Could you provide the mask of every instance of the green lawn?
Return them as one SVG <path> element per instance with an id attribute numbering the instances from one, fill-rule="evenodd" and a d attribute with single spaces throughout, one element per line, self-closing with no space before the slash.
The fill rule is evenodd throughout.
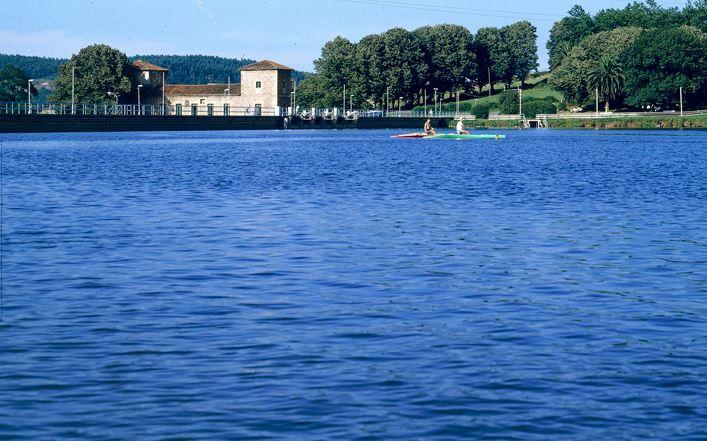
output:
<path id="1" fill-rule="evenodd" d="M 561 103 L 563 99 L 560 93 L 550 88 L 547 84 L 548 73 L 545 72 L 529 77 L 523 90 L 523 98 L 543 98 L 549 96 L 553 97 Z M 501 95 L 504 92 L 502 83 L 494 85 L 494 95 L 488 97 L 488 87 L 483 88 L 486 95 L 479 96 L 481 97 L 462 101 L 460 102 L 469 102 L 475 105 L 479 105 L 490 104 L 495 107 L 498 103 Z M 519 80 L 513 83 L 512 87 L 517 89 L 520 83 Z"/>

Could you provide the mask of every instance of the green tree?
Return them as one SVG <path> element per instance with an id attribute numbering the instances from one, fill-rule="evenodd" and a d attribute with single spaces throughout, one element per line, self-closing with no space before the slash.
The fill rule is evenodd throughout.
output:
<path id="1" fill-rule="evenodd" d="M 75 68 L 75 94 L 77 102 L 91 103 L 112 102 L 111 98 L 107 95 L 109 91 L 123 96 L 131 93 L 135 88 L 135 80 L 134 69 L 127 56 L 118 50 L 106 45 L 97 44 L 83 48 L 67 62 L 60 66 L 52 100 L 66 102 L 71 101 L 72 83 L 72 68 Z"/>
<path id="2" fill-rule="evenodd" d="M 297 105 L 302 108 L 309 108 L 313 107 L 326 108 L 333 107 L 335 103 L 332 96 L 331 96 L 326 93 L 321 75 L 315 74 L 306 77 L 297 84 L 296 95 Z"/>
<path id="3" fill-rule="evenodd" d="M 621 93 L 625 79 L 623 68 L 616 58 L 605 54 L 597 63 L 594 69 L 590 72 L 588 80 L 589 88 L 593 87 L 598 91 L 599 95 L 605 99 L 605 110 L 609 112 L 610 102 L 616 99 Z"/>
<path id="4" fill-rule="evenodd" d="M 685 103 L 691 106 L 701 106 L 707 104 L 707 34 L 694 27 L 682 26 L 682 27 L 646 32 L 640 35 L 622 55 L 622 59 L 625 66 L 626 80 L 625 91 L 627 95 L 627 104 L 637 107 L 649 104 L 675 108 L 679 101 L 679 87 L 683 88 Z"/>
<path id="5" fill-rule="evenodd" d="M 429 68 L 427 72 L 427 80 L 417 86 L 426 86 L 429 80 L 429 87 L 436 87 L 443 91 L 451 92 L 457 89 L 465 89 L 475 75 L 476 69 L 473 35 L 467 28 L 458 25 L 444 24 L 433 26 L 426 26 L 413 31 L 419 40 L 421 48 L 426 57 Z"/>
<path id="6" fill-rule="evenodd" d="M 550 32 L 550 37 L 546 46 L 549 52 L 549 65 L 551 70 L 559 66 L 564 58 L 568 55 L 571 48 L 578 44 L 581 40 L 595 32 L 595 25 L 592 17 L 580 5 L 575 5 L 569 12 L 569 16 L 562 19 L 554 24 Z"/>
<path id="7" fill-rule="evenodd" d="M 537 42 L 537 30 L 529 21 L 519 21 L 503 28 L 504 33 L 507 46 L 510 55 L 513 75 L 521 81 L 521 85 L 525 86 L 525 82 L 530 72 L 538 68 Z"/>
<path id="8" fill-rule="evenodd" d="M 428 66 L 419 42 L 410 31 L 400 28 L 393 28 L 382 34 L 383 42 L 383 67 L 382 72 L 386 87 L 390 87 L 391 101 L 403 96 L 404 101 L 413 103 L 417 96 L 417 89 L 422 78 L 426 78 L 428 73 Z"/>
<path id="9" fill-rule="evenodd" d="M 500 29 L 491 27 L 486 27 L 478 29 L 475 39 L 476 43 L 475 48 L 477 59 L 479 62 L 478 73 L 479 71 L 479 83 L 488 84 L 489 80 L 487 72 L 490 68 L 491 74 L 492 93 L 493 91 L 493 84 L 500 80 L 506 80 L 510 71 L 512 81 L 512 61 L 503 35 Z"/>
<path id="10" fill-rule="evenodd" d="M 0 71 L 0 102 L 17 101 L 27 102 L 28 83 L 29 76 L 22 70 L 12 65 L 5 65 Z M 31 95 L 37 96 L 37 90 L 32 83 L 29 87 Z"/>
<path id="11" fill-rule="evenodd" d="M 630 47 L 642 32 L 640 28 L 618 28 L 611 31 L 607 31 L 592 35 L 584 39 L 570 51 L 569 55 L 562 61 L 561 65 L 551 72 L 548 82 L 550 86 L 562 93 L 570 103 L 583 104 L 589 101 L 594 94 L 594 89 L 588 80 L 600 59 L 606 56 L 616 58 L 625 50 Z"/>
<path id="12" fill-rule="evenodd" d="M 345 84 L 348 89 L 347 94 L 354 92 L 352 89 L 356 73 L 354 69 L 354 45 L 348 39 L 338 36 L 325 44 L 320 57 L 314 61 L 315 69 L 320 78 L 321 86 L 325 94 L 325 100 L 332 105 L 339 105 L 343 104 L 343 89 Z"/>
<path id="13" fill-rule="evenodd" d="M 646 28 L 669 27 L 677 26 L 683 24 L 684 17 L 680 11 L 676 8 L 664 8 L 660 6 L 653 0 L 635 1 L 629 4 L 622 9 L 605 9 L 600 11 L 595 15 L 594 20 L 596 28 L 596 32 L 608 31 L 621 27 L 639 27 Z"/>
<path id="14" fill-rule="evenodd" d="M 357 96 L 361 99 L 366 99 L 382 107 L 385 100 L 386 85 L 384 75 L 385 66 L 383 61 L 385 46 L 382 35 L 378 34 L 373 34 L 364 37 L 355 45 L 354 56 L 354 62 L 355 78 L 353 86 L 356 92 L 354 96 L 355 102 Z"/>
<path id="15" fill-rule="evenodd" d="M 687 3 L 682 12 L 684 24 L 699 28 L 702 32 L 707 32 L 707 0 L 692 0 Z"/>

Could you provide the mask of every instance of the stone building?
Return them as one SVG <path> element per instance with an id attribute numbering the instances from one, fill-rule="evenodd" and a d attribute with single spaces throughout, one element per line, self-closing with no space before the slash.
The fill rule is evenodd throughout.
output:
<path id="1" fill-rule="evenodd" d="M 132 64 L 138 72 L 137 83 L 143 86 L 140 93 L 141 99 L 141 103 L 145 105 L 162 105 L 163 87 L 166 82 L 167 69 L 142 60 L 137 60 Z"/>
<path id="2" fill-rule="evenodd" d="M 172 106 L 174 113 L 186 115 L 210 115 L 275 114 L 279 108 L 288 107 L 290 103 L 292 88 L 292 69 L 281 64 L 268 60 L 264 60 L 240 68 L 241 78 L 241 83 L 215 83 L 203 85 L 169 84 L 165 87 L 167 104 Z M 149 78 L 151 78 L 154 71 L 150 71 Z"/>

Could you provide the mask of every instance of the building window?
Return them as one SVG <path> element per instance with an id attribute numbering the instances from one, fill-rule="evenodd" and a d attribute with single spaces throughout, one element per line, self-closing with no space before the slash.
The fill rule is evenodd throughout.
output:
<path id="1" fill-rule="evenodd" d="M 207 107 L 207 115 L 209 116 L 213 116 L 214 112 L 214 105 L 212 104 L 208 104 Z"/>
<path id="2" fill-rule="evenodd" d="M 191 115 L 193 116 L 197 116 L 197 104 L 192 104 L 191 107 Z"/>
<path id="3" fill-rule="evenodd" d="M 256 89 L 260 89 L 261 87 L 261 83 L 260 81 L 256 81 L 256 86 L 255 84 Z"/>
<path id="4" fill-rule="evenodd" d="M 182 104 L 176 104 L 176 115 L 182 115 Z"/>
<path id="5" fill-rule="evenodd" d="M 205 99 L 200 99 L 200 104 L 205 104 Z"/>
<path id="6" fill-rule="evenodd" d="M 149 80 L 150 75 L 148 71 L 145 71 L 144 74 L 144 78 L 145 80 Z"/>
<path id="7" fill-rule="evenodd" d="M 260 104 L 255 104 L 255 115 L 258 116 L 262 115 L 262 105 Z"/>
<path id="8" fill-rule="evenodd" d="M 230 104 L 226 103 L 225 105 L 224 103 L 224 116 L 229 116 L 230 114 Z"/>

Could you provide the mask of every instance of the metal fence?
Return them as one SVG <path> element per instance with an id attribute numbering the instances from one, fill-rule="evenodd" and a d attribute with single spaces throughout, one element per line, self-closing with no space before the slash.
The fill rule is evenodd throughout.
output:
<path id="1" fill-rule="evenodd" d="M 344 110 L 337 108 L 316 108 L 306 109 L 298 108 L 294 110 L 290 107 L 263 107 L 259 106 L 241 107 L 232 106 L 228 104 L 154 105 L 119 104 L 86 104 L 23 102 L 0 102 L 0 115 L 78 115 L 82 116 L 105 115 L 136 116 L 206 116 L 210 117 L 237 116 L 297 116 L 305 120 L 319 118 L 326 120 L 343 119 L 354 120 L 360 117 L 374 118 L 381 117 L 412 118 L 454 118 L 475 119 L 474 115 L 469 113 L 450 111 L 396 110 L 375 109 L 357 110 Z"/>
<path id="2" fill-rule="evenodd" d="M 80 104 L 54 103 L 4 102 L 0 102 L 0 115 L 79 115 L 83 116 L 104 115 L 139 116 L 261 116 L 281 116 L 281 110 L 277 108 L 269 108 L 257 106 L 247 107 L 237 107 L 226 104 L 219 106 L 209 104 L 184 106 L 179 104 L 175 105 L 163 105 L 109 104 Z"/>

